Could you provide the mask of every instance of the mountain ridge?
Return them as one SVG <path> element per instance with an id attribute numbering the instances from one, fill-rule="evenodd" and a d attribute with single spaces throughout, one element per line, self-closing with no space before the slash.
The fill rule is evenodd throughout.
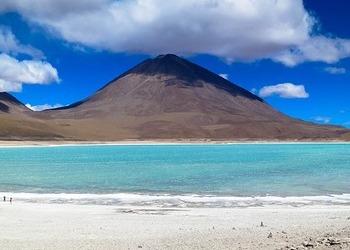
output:
<path id="1" fill-rule="evenodd" d="M 274 109 L 259 97 L 237 85 L 198 65 L 172 54 L 168 54 L 145 60 L 106 84 L 92 95 L 80 101 L 62 108 L 47 110 L 40 112 L 24 112 L 32 119 L 46 125 L 59 138 L 69 138 L 75 140 L 98 140 L 102 141 L 125 140 L 174 140 L 182 139 L 189 140 L 203 139 L 216 140 L 334 140 L 341 139 L 350 131 L 344 128 L 318 125 L 295 119 L 285 115 Z"/>

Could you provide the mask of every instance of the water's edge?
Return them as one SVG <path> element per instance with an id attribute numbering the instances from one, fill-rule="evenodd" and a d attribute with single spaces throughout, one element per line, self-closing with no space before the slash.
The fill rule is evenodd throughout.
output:
<path id="1" fill-rule="evenodd" d="M 248 197 L 226 196 L 208 196 L 193 194 L 180 195 L 160 194 L 125 193 L 101 194 L 55 193 L 12 193 L 0 191 L 1 197 L 5 196 L 7 200 L 12 197 L 14 202 L 19 201 L 27 203 L 41 203 L 64 204 L 89 205 L 101 205 L 124 206 L 153 206 L 165 208 L 217 208 L 254 207 L 277 206 L 293 206 L 298 207 L 302 206 L 325 205 L 337 205 L 350 206 L 350 194 L 311 196 L 291 196 L 287 197 L 269 196 Z"/>

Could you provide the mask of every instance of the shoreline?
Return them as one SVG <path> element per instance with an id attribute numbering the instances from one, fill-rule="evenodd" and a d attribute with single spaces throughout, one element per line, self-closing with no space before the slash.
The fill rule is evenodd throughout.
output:
<path id="1" fill-rule="evenodd" d="M 336 206 L 332 207 L 324 206 L 293 208 L 272 207 L 268 208 L 160 208 L 150 206 L 142 207 L 129 206 L 127 207 L 109 206 L 58 204 L 35 204 L 15 202 L 12 204 L 0 202 L 0 216 L 0 248 L 5 249 L 138 249 L 282 249 L 307 249 L 306 244 L 315 249 L 348 249 L 350 245 L 350 207 Z"/>
<path id="2" fill-rule="evenodd" d="M 104 141 L 4 141 L 0 140 L 0 148 L 21 147 L 48 147 L 89 146 L 149 146 L 156 145 L 154 146 L 171 145 L 250 145 L 254 144 L 261 145 L 269 145 L 284 144 L 288 145 L 319 144 L 330 144 L 328 145 L 336 144 L 334 145 L 343 144 L 350 144 L 350 141 L 332 140 L 324 140 L 326 141 L 318 140 L 298 140 L 240 140 L 225 140 L 221 141 L 201 140 L 138 140 Z"/>
<path id="3" fill-rule="evenodd" d="M 144 207 L 151 206 L 161 208 L 250 208 L 259 207 L 263 208 L 308 207 L 327 206 L 332 207 L 341 206 L 350 208 L 350 194 L 309 195 L 291 196 L 274 196 L 270 195 L 260 196 L 240 196 L 226 195 L 180 194 L 158 193 L 121 192 L 117 193 L 67 193 L 59 192 L 55 193 L 13 192 L 6 192 L 0 191 L 0 197 L 13 198 L 15 202 L 34 204 L 56 204 L 91 205 L 118 206 L 125 207 L 129 206 Z"/>

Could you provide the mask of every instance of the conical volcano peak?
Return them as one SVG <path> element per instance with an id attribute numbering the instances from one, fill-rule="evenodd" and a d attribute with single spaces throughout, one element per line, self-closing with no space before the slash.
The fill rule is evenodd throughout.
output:
<path id="1" fill-rule="evenodd" d="M 135 73 L 149 75 L 155 75 L 159 74 L 166 75 L 171 75 L 180 77 L 184 78 L 191 78 L 195 77 L 193 74 L 194 68 L 193 70 L 194 65 L 188 61 L 184 59 L 173 54 L 167 54 L 163 55 L 160 55 L 152 59 L 147 60 L 138 65 L 127 73 Z"/>
<path id="2" fill-rule="evenodd" d="M 175 64 L 179 64 L 183 66 L 184 66 L 189 63 L 190 63 L 189 61 L 181 57 L 174 54 L 163 54 L 165 55 L 160 55 L 150 60 L 154 63 L 165 64 L 169 64 L 173 65 Z"/>
<path id="3" fill-rule="evenodd" d="M 176 55 L 172 54 L 167 54 L 163 55 L 160 55 L 152 59 L 149 59 L 143 62 L 127 73 L 132 73 L 141 74 L 149 76 L 162 75 L 166 75 L 171 78 L 177 79 L 183 85 L 188 86 L 201 87 L 205 83 L 210 84 L 220 89 L 226 90 L 232 94 L 237 95 L 242 95 L 250 99 L 254 99 L 256 100 L 263 101 L 262 99 L 248 91 L 236 85 L 214 73 L 198 65 Z"/>
<path id="4" fill-rule="evenodd" d="M 158 82 L 159 83 L 166 86 L 175 86 L 189 88 L 191 87 L 196 88 L 202 88 L 209 85 L 218 89 L 229 93 L 234 96 L 243 96 L 249 99 L 257 100 L 263 102 L 261 98 L 223 78 L 216 74 L 198 65 L 176 55 L 172 54 L 167 54 L 163 55 L 160 55 L 152 59 L 148 59 L 142 62 L 123 74 L 109 82 L 109 83 L 99 90 L 98 93 L 107 88 L 109 89 L 105 91 L 115 92 L 110 89 L 116 88 L 119 80 L 124 79 L 123 84 L 130 85 L 131 82 L 138 81 L 142 82 L 147 81 L 149 85 L 153 85 Z M 83 102 L 79 102 L 67 107 L 70 107 L 81 104 Z M 130 88 L 125 85 L 125 89 Z M 137 77 L 134 79 L 130 79 L 133 77 Z M 140 75 L 142 80 L 139 79 Z"/>
<path id="5" fill-rule="evenodd" d="M 156 60 L 178 60 L 180 59 L 181 61 L 181 57 L 178 56 L 174 54 L 161 54 L 154 58 Z"/>

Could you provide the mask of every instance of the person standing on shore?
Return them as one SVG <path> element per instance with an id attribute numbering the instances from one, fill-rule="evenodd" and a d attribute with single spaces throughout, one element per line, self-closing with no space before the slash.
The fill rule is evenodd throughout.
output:
<path id="1" fill-rule="evenodd" d="M 3 202 L 6 202 L 6 196 L 3 196 Z"/>
<path id="2" fill-rule="evenodd" d="M 12 197 L 10 197 L 9 202 L 10 200 L 10 204 L 12 204 Z"/>

